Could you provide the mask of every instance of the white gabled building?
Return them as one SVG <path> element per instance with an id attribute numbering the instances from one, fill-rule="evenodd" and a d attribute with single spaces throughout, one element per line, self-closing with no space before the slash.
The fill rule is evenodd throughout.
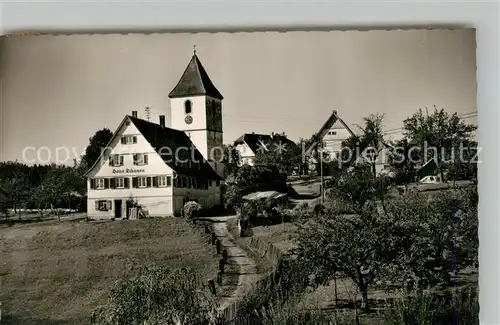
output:
<path id="1" fill-rule="evenodd" d="M 267 134 L 257 134 L 253 132 L 251 133 L 246 133 L 234 141 L 233 145 L 241 158 L 240 165 L 246 164 L 252 166 L 254 165 L 254 161 L 256 154 L 271 150 L 275 150 L 279 147 L 283 148 L 282 151 L 293 150 L 293 147 L 297 147 L 297 144 L 288 138 L 285 133 L 279 134 L 273 132 L 271 135 Z"/>
<path id="2" fill-rule="evenodd" d="M 183 204 L 190 200 L 198 201 L 205 209 L 221 204 L 221 172 L 223 168 L 220 157 L 222 146 L 222 117 L 221 108 L 222 96 L 212 83 L 195 53 L 180 80 L 169 95 L 171 99 L 171 128 L 165 126 L 165 115 L 161 115 L 157 124 L 137 118 L 136 112 L 123 118 L 106 149 L 98 160 L 87 173 L 88 181 L 88 216 L 93 219 L 128 218 L 131 212 L 131 201 L 136 202 L 151 216 L 168 216 L 180 214 Z"/>

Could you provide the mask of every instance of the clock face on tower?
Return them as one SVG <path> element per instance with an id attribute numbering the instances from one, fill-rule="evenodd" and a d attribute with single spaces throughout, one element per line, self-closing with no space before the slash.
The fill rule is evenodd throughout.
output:
<path id="1" fill-rule="evenodd" d="M 191 124 L 193 121 L 193 119 L 191 115 L 187 115 L 185 118 L 185 123 L 187 124 Z"/>

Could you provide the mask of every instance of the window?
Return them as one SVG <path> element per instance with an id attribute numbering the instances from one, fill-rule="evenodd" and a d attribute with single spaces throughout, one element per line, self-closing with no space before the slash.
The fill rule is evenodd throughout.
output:
<path id="1" fill-rule="evenodd" d="M 148 183 L 147 185 L 147 177 L 138 177 L 137 180 L 138 187 L 147 187 Z"/>
<path id="2" fill-rule="evenodd" d="M 105 179 L 103 178 L 97 178 L 99 179 L 95 179 L 95 185 L 96 189 L 104 189 L 105 187 Z"/>
<path id="3" fill-rule="evenodd" d="M 134 154 L 134 165 L 147 165 L 148 163 L 148 155 L 146 154 Z"/>
<path id="4" fill-rule="evenodd" d="M 123 166 L 124 157 L 121 155 L 112 155 L 111 157 L 110 155 L 109 165 L 114 167 Z"/>
<path id="5" fill-rule="evenodd" d="M 101 200 L 97 201 L 95 201 L 96 203 L 96 207 L 94 208 L 98 211 L 107 211 L 112 210 L 112 202 L 109 200 Z"/>
<path id="6" fill-rule="evenodd" d="M 137 137 L 132 135 L 127 135 L 129 136 L 122 136 L 121 139 L 121 143 L 124 144 L 133 144 L 137 143 Z"/>
<path id="7" fill-rule="evenodd" d="M 125 179 L 123 178 L 116 178 L 115 182 L 116 182 L 115 184 L 116 188 L 124 188 L 125 186 Z"/>
<path id="8" fill-rule="evenodd" d="M 186 100 L 184 104 L 185 110 L 185 114 L 191 114 L 192 110 L 192 104 L 190 100 Z"/>
<path id="9" fill-rule="evenodd" d="M 137 187 L 147 187 L 148 185 L 148 178 L 146 177 L 137 177 Z"/>
<path id="10" fill-rule="evenodd" d="M 169 186 L 167 184 L 167 176 L 158 176 L 158 186 L 161 187 L 165 187 Z"/>
<path id="11" fill-rule="evenodd" d="M 329 131 L 328 134 L 331 135 L 336 135 L 336 132 L 334 131 Z"/>

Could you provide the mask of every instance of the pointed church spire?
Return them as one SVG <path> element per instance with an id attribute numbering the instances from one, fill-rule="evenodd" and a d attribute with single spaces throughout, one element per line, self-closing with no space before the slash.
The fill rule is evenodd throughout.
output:
<path id="1" fill-rule="evenodd" d="M 203 95 L 209 96 L 216 99 L 222 100 L 223 98 L 222 94 L 217 89 L 212 82 L 209 77 L 201 62 L 196 54 L 196 46 L 193 46 L 194 53 L 189 63 L 177 84 L 169 94 L 168 97 L 173 98 L 185 97 Z"/>

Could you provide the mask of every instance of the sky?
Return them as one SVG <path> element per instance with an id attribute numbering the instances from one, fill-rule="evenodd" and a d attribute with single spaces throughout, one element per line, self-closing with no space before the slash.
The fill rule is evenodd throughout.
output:
<path id="1" fill-rule="evenodd" d="M 0 161 L 17 160 L 28 163 L 58 161 L 79 157 L 89 143 L 89 139 L 97 130 L 105 127 L 114 131 L 125 115 L 135 110 L 144 118 L 144 106 L 151 106 L 151 120 L 157 122 L 160 114 L 165 114 L 169 125 L 170 103 L 168 94 L 177 83 L 192 56 L 194 44 L 198 56 L 213 82 L 224 97 L 222 109 L 223 113 L 224 143 L 230 143 L 244 133 L 259 133 L 284 132 L 294 141 L 308 137 L 318 131 L 334 109 L 355 132 L 363 118 L 374 113 L 384 114 L 384 129 L 388 131 L 388 138 L 399 138 L 403 120 L 421 108 L 436 106 L 465 116 L 467 122 L 475 124 L 476 100 L 476 43 L 474 29 L 460 30 L 285 32 L 199 33 L 32 36 L 5 38 L 0 41 Z"/>

